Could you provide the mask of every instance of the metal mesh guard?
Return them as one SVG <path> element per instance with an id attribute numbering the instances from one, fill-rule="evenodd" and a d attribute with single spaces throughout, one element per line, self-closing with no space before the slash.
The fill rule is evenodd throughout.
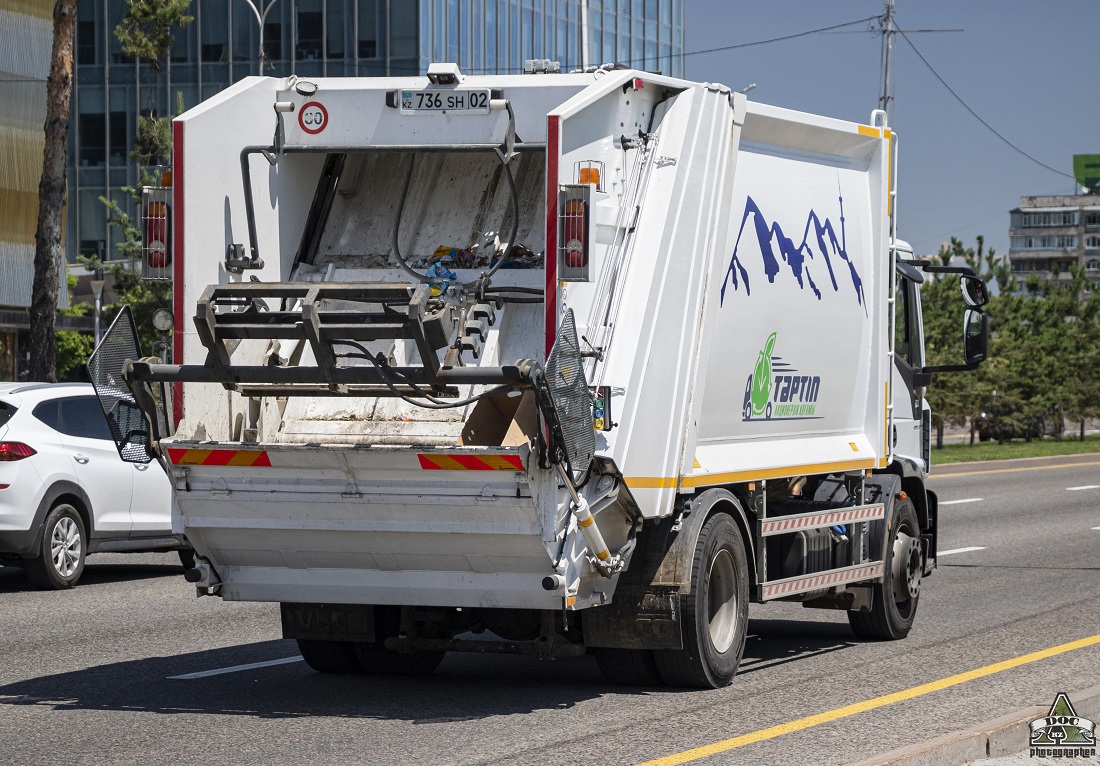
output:
<path id="1" fill-rule="evenodd" d="M 564 437 L 567 463 L 572 471 L 575 483 L 581 481 L 588 470 L 594 456 L 595 442 L 595 433 L 593 425 L 592 400 L 585 376 L 572 309 L 566 312 L 559 327 L 556 341 L 547 360 L 545 376 Z"/>
<path id="2" fill-rule="evenodd" d="M 90 379 L 103 410 L 121 458 L 126 462 L 145 463 L 150 459 L 146 451 L 148 439 L 148 426 L 122 375 L 123 368 L 127 360 L 141 359 L 140 347 L 132 314 L 129 306 L 124 306 L 88 360 L 87 367 Z"/>

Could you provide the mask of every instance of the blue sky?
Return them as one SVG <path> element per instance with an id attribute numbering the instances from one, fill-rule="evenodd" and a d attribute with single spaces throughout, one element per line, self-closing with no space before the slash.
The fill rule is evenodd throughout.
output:
<path id="1" fill-rule="evenodd" d="M 895 0 L 895 19 L 900 30 L 963 29 L 952 33 L 912 33 L 907 36 L 924 57 L 970 108 L 1013 144 L 1045 164 L 1072 177 L 1072 154 L 1100 152 L 1100 63 L 1097 58 L 1100 29 L 1100 0 L 1052 0 L 1044 3 L 1005 0 Z M 1008 254 L 1008 213 L 1024 195 L 1074 193 L 1075 181 L 1031 162 L 992 134 L 943 87 L 900 34 L 895 38 L 893 127 L 899 135 L 899 233 L 920 255 L 933 252 L 953 235 L 971 246 L 979 233 L 1001 254 Z M 723 82 L 736 90 L 756 82 L 751 100 L 865 123 L 879 100 L 881 39 L 866 22 L 844 30 L 733 50 L 686 56 L 688 79 Z M 882 14 L 883 0 L 772 0 L 750 3 L 739 0 L 685 0 L 686 52 L 776 38 Z"/>

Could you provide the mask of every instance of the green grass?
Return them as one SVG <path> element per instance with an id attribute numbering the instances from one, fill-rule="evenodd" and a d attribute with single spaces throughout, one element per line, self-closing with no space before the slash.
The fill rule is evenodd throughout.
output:
<path id="1" fill-rule="evenodd" d="M 933 465 L 941 465 L 958 462 L 995 460 L 1066 455 L 1088 453 L 1100 453 L 1100 435 L 1087 435 L 1084 442 L 1078 441 L 1076 436 L 1057 441 L 1051 438 L 1046 438 L 1028 443 L 1021 439 L 999 444 L 995 442 L 976 442 L 972 447 L 968 443 L 958 444 L 947 444 L 941 450 L 933 447 L 931 457 Z"/>

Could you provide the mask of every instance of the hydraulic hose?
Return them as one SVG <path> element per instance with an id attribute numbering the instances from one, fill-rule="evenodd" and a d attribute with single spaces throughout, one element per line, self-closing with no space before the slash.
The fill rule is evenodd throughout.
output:
<path id="1" fill-rule="evenodd" d="M 494 150 L 503 167 L 511 195 L 513 220 L 507 247 L 504 252 L 490 268 L 477 279 L 462 285 L 464 287 L 472 286 L 482 279 L 489 279 L 510 256 L 518 233 L 520 210 L 518 193 L 508 159 L 499 148 Z M 413 269 L 402 255 L 399 244 L 399 233 L 405 205 L 414 169 L 416 156 L 413 152 L 398 206 L 392 236 L 392 248 L 402 270 L 418 282 L 431 281 L 430 277 Z"/>

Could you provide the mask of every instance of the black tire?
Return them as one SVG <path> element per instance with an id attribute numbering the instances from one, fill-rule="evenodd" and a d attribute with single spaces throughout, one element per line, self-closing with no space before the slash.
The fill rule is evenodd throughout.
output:
<path id="1" fill-rule="evenodd" d="M 181 564 L 185 571 L 194 568 L 196 564 L 196 555 L 193 549 L 181 549 L 177 551 Z"/>
<path id="2" fill-rule="evenodd" d="M 42 528 L 39 556 L 25 559 L 23 563 L 27 579 L 38 588 L 58 590 L 71 588 L 80 578 L 84 569 L 87 547 L 87 535 L 82 518 L 74 507 L 65 503 L 59 503 L 47 515 Z"/>
<path id="3" fill-rule="evenodd" d="M 913 624 L 918 606 L 923 564 L 919 523 L 913 502 L 907 498 L 894 502 L 891 514 L 890 534 L 887 539 L 884 582 L 873 585 L 871 612 L 848 611 L 849 623 L 858 638 L 870 640 L 896 640 L 906 638 Z"/>
<path id="4" fill-rule="evenodd" d="M 384 646 L 385 638 L 398 636 L 400 629 L 400 606 L 374 606 L 374 616 L 376 640 L 371 642 L 355 642 L 354 646 L 358 661 L 364 672 L 374 675 L 426 675 L 432 673 L 441 663 L 446 653 L 442 651 L 422 651 L 408 654 L 388 649 Z"/>
<path id="5" fill-rule="evenodd" d="M 597 664 L 604 679 L 613 684 L 624 686 L 661 686 L 662 682 L 658 672 L 653 652 L 649 650 L 627 649 L 595 648 L 593 651 Z"/>
<path id="6" fill-rule="evenodd" d="M 323 640 L 297 639 L 299 650 L 306 663 L 315 671 L 334 674 L 361 673 L 363 670 L 358 660 L 354 642 Z"/>
<path id="7" fill-rule="evenodd" d="M 747 557 L 743 538 L 735 521 L 727 513 L 717 513 L 704 524 L 697 541 L 693 558 L 690 590 L 681 596 L 683 649 L 653 651 L 654 658 L 660 678 L 669 686 L 695 688 L 721 688 L 731 683 L 741 660 L 747 636 L 749 589 Z"/>

